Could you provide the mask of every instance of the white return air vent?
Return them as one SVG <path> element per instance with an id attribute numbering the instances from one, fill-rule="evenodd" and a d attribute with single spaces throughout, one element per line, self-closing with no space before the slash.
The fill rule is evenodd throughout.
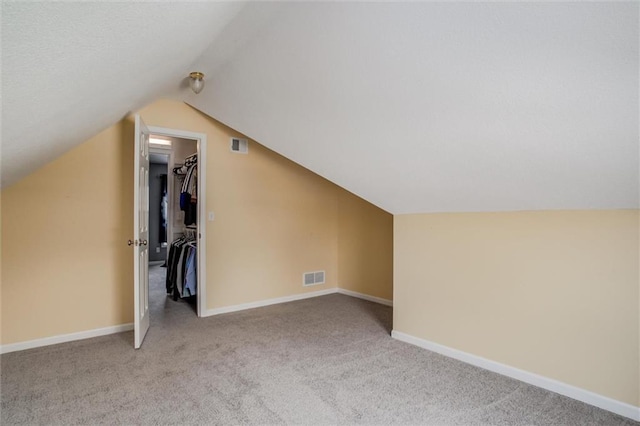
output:
<path id="1" fill-rule="evenodd" d="M 307 272 L 303 274 L 303 286 L 309 286 L 323 284 L 325 283 L 325 271 L 317 271 L 315 272 Z"/>
<path id="2" fill-rule="evenodd" d="M 230 148 L 231 152 L 238 153 L 247 154 L 248 152 L 248 139 L 232 138 L 230 140 Z"/>

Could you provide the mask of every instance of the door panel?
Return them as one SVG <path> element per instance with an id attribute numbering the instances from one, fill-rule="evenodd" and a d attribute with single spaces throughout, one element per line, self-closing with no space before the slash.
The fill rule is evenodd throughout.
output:
<path id="1" fill-rule="evenodd" d="M 149 130 L 140 117 L 135 115 L 135 143 L 134 166 L 135 171 L 134 194 L 134 345 L 136 349 L 140 348 L 149 327 L 149 286 L 148 263 L 149 215 Z"/>

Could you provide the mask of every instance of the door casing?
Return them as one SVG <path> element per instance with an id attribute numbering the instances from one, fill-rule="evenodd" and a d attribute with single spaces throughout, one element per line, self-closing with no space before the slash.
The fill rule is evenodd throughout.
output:
<path id="1" fill-rule="evenodd" d="M 197 294 L 197 313 L 198 317 L 206 316 L 207 309 L 206 298 L 206 204 L 206 182 L 207 160 L 207 134 L 154 126 L 148 126 L 149 132 L 154 135 L 195 140 L 196 142 L 198 158 L 198 180 L 197 184 L 198 196 L 197 229 L 197 234 L 198 238 L 197 243 L 198 250 L 197 255 L 197 281 L 198 285 Z M 168 184 L 173 185 L 172 175 L 168 179 Z M 172 170 L 168 170 L 168 174 L 172 174 Z M 171 194 L 174 199 L 177 194 Z M 167 230 L 173 232 L 172 228 Z M 170 225 L 173 227 L 173 220 Z M 172 236 L 172 232 L 167 235 Z"/>

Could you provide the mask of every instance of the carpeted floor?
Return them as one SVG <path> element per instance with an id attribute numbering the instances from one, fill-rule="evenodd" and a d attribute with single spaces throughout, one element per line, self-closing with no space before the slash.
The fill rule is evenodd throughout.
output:
<path id="1" fill-rule="evenodd" d="M 576 401 L 391 339 L 391 308 L 338 294 L 202 319 L 198 319 L 189 303 L 167 299 L 156 275 L 151 298 L 151 327 L 141 350 L 132 350 L 132 332 L 1 355 L 1 421 L 2 425 L 23 424 L 326 424 L 540 425 L 630 425 L 634 422 Z M 164 273 L 154 268 L 151 276 Z"/>

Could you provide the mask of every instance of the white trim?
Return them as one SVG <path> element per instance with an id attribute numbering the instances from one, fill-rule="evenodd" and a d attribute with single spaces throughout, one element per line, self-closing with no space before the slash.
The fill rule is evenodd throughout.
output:
<path id="1" fill-rule="evenodd" d="M 207 263 L 206 252 L 206 233 L 207 209 L 206 196 L 207 146 L 207 135 L 202 133 L 197 142 L 198 162 L 198 179 L 197 183 L 198 187 L 198 204 L 199 208 L 197 222 L 198 241 L 197 246 L 198 263 L 197 270 L 197 281 L 198 285 L 197 292 L 197 313 L 200 318 L 207 311 L 206 286 L 206 267 Z"/>
<path id="2" fill-rule="evenodd" d="M 385 305 L 392 306 L 392 301 L 338 288 L 329 289 L 295 295 L 276 298 L 213 309 L 203 311 L 203 317 L 210 316 L 239 311 L 288 302 L 322 296 L 337 293 L 366 300 Z M 28 341 L 4 345 L 0 346 L 0 354 L 18 351 L 95 337 L 133 330 L 133 323 L 120 325 L 49 337 Z M 398 340 L 402 339 L 394 335 Z"/>
<path id="3" fill-rule="evenodd" d="M 640 407 L 623 402 L 549 378 L 468 353 L 436 343 L 393 330 L 391 334 L 393 338 L 470 364 L 542 388 L 617 414 L 640 422 Z"/>
<path id="4" fill-rule="evenodd" d="M 193 132 L 189 131 L 153 126 L 149 125 L 148 128 L 152 134 L 171 137 L 176 137 L 186 139 L 199 140 L 204 135 L 206 140 L 206 135 L 202 133 Z"/>
<path id="5" fill-rule="evenodd" d="M 0 353 L 2 354 L 29 349 L 57 344 L 91 338 L 133 330 L 133 323 L 119 325 L 101 328 L 68 334 L 54 336 L 16 343 L 4 345 L 0 346 Z"/>
<path id="6" fill-rule="evenodd" d="M 173 146 L 170 151 L 167 170 L 167 196 L 168 200 L 167 211 L 167 247 L 165 261 L 168 263 L 169 258 L 170 246 L 174 236 L 174 200 L 175 196 L 174 181 L 174 175 L 171 168 L 175 167 L 174 151 Z"/>
<path id="7" fill-rule="evenodd" d="M 210 316 L 234 312 L 262 307 L 277 304 L 317 297 L 336 293 L 358 298 L 385 305 L 392 306 L 393 302 L 389 300 L 338 288 L 329 289 L 288 296 L 252 302 L 207 310 L 204 316 Z"/>
<path id="8" fill-rule="evenodd" d="M 206 213 L 206 181 L 207 159 L 207 134 L 153 126 L 148 126 L 150 133 L 157 135 L 196 140 L 197 145 L 198 163 L 198 200 L 197 231 L 199 236 L 198 240 L 197 279 L 198 284 L 197 295 L 197 315 L 200 317 L 207 316 L 206 299 L 206 222 L 207 218 Z M 171 222 L 171 230 L 173 233 L 173 222 Z M 175 193 L 170 195 L 175 198 Z M 169 160 L 173 163 L 173 157 Z M 172 232 L 169 237 L 173 238 Z"/>
<path id="9" fill-rule="evenodd" d="M 338 293 L 358 298 L 376 303 L 388 306 L 393 306 L 393 301 L 386 299 L 372 296 L 361 293 L 339 288 Z"/>
<path id="10" fill-rule="evenodd" d="M 330 288 L 332 289 L 323 290 L 276 298 L 258 301 L 235 305 L 207 310 L 205 316 L 210 316 L 234 312 L 262 307 L 277 304 L 311 298 L 337 293 L 339 289 L 335 288 Z"/>

